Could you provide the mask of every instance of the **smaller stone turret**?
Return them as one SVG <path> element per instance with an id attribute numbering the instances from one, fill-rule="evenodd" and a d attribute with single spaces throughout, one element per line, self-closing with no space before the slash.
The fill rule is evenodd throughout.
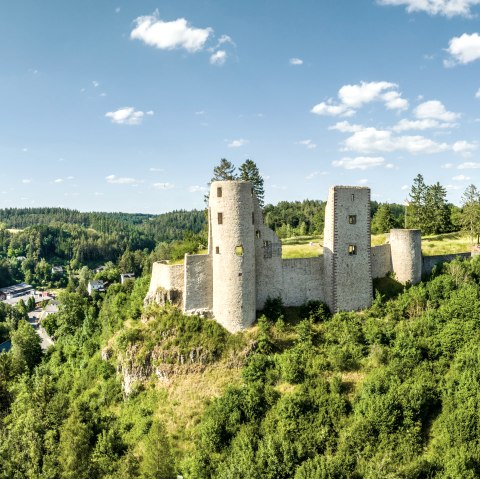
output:
<path id="1" fill-rule="evenodd" d="M 402 283 L 407 283 L 416 284 L 421 281 L 422 271 L 421 231 L 417 229 L 394 229 L 390 231 L 390 240 L 392 268 L 397 280 Z"/>

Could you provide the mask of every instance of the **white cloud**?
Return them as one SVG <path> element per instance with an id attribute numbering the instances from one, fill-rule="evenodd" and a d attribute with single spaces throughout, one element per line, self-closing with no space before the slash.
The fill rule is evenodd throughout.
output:
<path id="1" fill-rule="evenodd" d="M 152 116 L 154 115 L 154 111 L 152 110 L 150 110 L 145 113 L 147 114 L 145 115 Z"/>
<path id="2" fill-rule="evenodd" d="M 454 121 L 460 117 L 460 114 L 452 112 L 446 110 L 445 106 L 440 101 L 436 100 L 433 100 L 422 103 L 415 108 L 414 113 L 417 119 L 433 119 L 442 121 L 446 122 L 450 122 Z"/>
<path id="3" fill-rule="evenodd" d="M 423 130 L 430 129 L 446 129 L 455 127 L 457 124 L 454 123 L 440 122 L 434 119 L 426 118 L 419 120 L 411 120 L 403 119 L 398 122 L 393 128 L 394 131 Z"/>
<path id="4" fill-rule="evenodd" d="M 476 93 L 475 96 L 475 97 L 480 99 L 480 88 L 479 88 Z"/>
<path id="5" fill-rule="evenodd" d="M 65 179 L 69 180 L 73 180 L 74 178 L 74 176 L 69 176 Z"/>
<path id="6" fill-rule="evenodd" d="M 336 160 L 332 162 L 332 165 L 336 167 L 341 167 L 348 170 L 356 169 L 365 170 L 371 168 L 385 165 L 385 159 L 382 157 L 367 157 L 362 156 L 354 158 L 345 157 L 340 160 Z"/>
<path id="7" fill-rule="evenodd" d="M 55 181 L 53 182 L 58 184 L 63 182 L 64 180 L 62 178 L 58 178 L 54 180 Z"/>
<path id="8" fill-rule="evenodd" d="M 470 177 L 466 176 L 462 174 L 463 175 L 457 175 L 452 177 L 452 180 L 457 181 L 465 181 L 470 180 Z"/>
<path id="9" fill-rule="evenodd" d="M 163 172 L 164 170 L 160 168 L 155 167 L 151 167 L 150 166 L 149 171 L 154 172 Z"/>
<path id="10" fill-rule="evenodd" d="M 322 102 L 314 106 L 311 110 L 311 112 L 319 115 L 336 116 L 350 116 L 354 115 L 355 111 L 349 108 L 345 105 L 341 104 L 336 105 L 332 103 L 331 99 L 326 102 Z"/>
<path id="11" fill-rule="evenodd" d="M 175 185 L 167 182 L 165 183 L 154 183 L 152 186 L 157 189 L 166 190 L 172 189 L 175 188 Z"/>
<path id="12" fill-rule="evenodd" d="M 452 146 L 452 150 L 456 153 L 458 153 L 464 156 L 470 156 L 472 151 L 476 150 L 479 144 L 475 143 L 470 143 L 464 140 L 460 140 L 462 141 L 456 141 Z"/>
<path id="13" fill-rule="evenodd" d="M 192 193 L 201 192 L 206 192 L 207 190 L 207 188 L 203 186 L 195 185 L 194 186 L 190 186 L 188 190 Z"/>
<path id="14" fill-rule="evenodd" d="M 135 111 L 134 107 L 125 107 L 113 112 L 109 112 L 105 114 L 106 117 L 111 119 L 112 123 L 120 124 L 137 125 L 141 123 L 144 116 L 144 111 Z"/>
<path id="15" fill-rule="evenodd" d="M 458 167 L 458 169 L 479 169 L 480 167 L 480 163 L 478 162 L 463 162 L 465 163 L 461 163 Z"/>
<path id="16" fill-rule="evenodd" d="M 449 42 L 449 46 L 446 50 L 451 56 L 451 58 L 444 61 L 444 65 L 448 68 L 457 64 L 466 64 L 474 61 L 480 59 L 480 36 L 478 33 L 468 34 L 464 33 L 459 37 L 453 37 Z"/>
<path id="17" fill-rule="evenodd" d="M 195 52 L 203 49 L 207 40 L 213 31 L 212 28 L 196 28 L 189 25 L 186 19 L 182 18 L 172 21 L 164 21 L 159 18 L 158 11 L 154 15 L 142 16 L 135 19 L 135 26 L 130 35 L 130 39 L 138 39 L 151 46 L 161 49 L 168 50 L 182 48 L 190 52 Z"/>
<path id="18" fill-rule="evenodd" d="M 314 149 L 318 146 L 310 139 L 306 139 L 308 140 L 303 140 L 296 142 L 296 144 L 305 146 L 308 149 Z"/>
<path id="19" fill-rule="evenodd" d="M 358 184 L 363 185 L 368 183 L 370 181 L 367 179 L 360 179 L 359 181 L 358 179 Z"/>
<path id="20" fill-rule="evenodd" d="M 345 85 L 340 88 L 338 92 L 339 103 L 335 103 L 333 99 L 322 102 L 316 105 L 312 108 L 311 112 L 321 115 L 342 116 L 352 116 L 356 110 L 360 108 L 364 105 L 376 101 L 380 101 L 384 103 L 387 109 L 398 110 L 403 110 L 408 108 L 408 101 L 402 98 L 398 90 L 398 85 L 394 83 L 383 81 L 377 82 L 362 82 L 352 85 Z"/>
<path id="21" fill-rule="evenodd" d="M 289 63 L 292 65 L 302 65 L 304 63 L 302 59 L 294 57 L 296 58 L 290 58 Z"/>
<path id="22" fill-rule="evenodd" d="M 229 35 L 223 34 L 222 34 L 219 39 L 218 41 L 218 45 L 220 45 L 228 43 L 235 46 L 235 43 Z"/>
<path id="23" fill-rule="evenodd" d="M 401 188 L 401 190 L 408 190 L 410 187 L 407 185 L 403 185 Z"/>
<path id="24" fill-rule="evenodd" d="M 333 125 L 327 128 L 330 130 L 337 130 L 341 132 L 347 132 L 354 133 L 354 132 L 363 130 L 364 128 L 362 125 L 352 124 L 347 121 L 341 121 L 343 122 L 338 122 L 334 125 Z"/>
<path id="25" fill-rule="evenodd" d="M 32 180 L 30 179 L 23 179 L 20 181 L 24 184 L 28 184 L 32 182 Z"/>
<path id="26" fill-rule="evenodd" d="M 446 187 L 447 190 L 459 190 L 460 188 L 460 186 L 458 185 L 451 185 L 447 184 Z"/>
<path id="27" fill-rule="evenodd" d="M 376 0 L 381 5 L 405 6 L 408 13 L 417 12 L 424 12 L 433 15 L 441 15 L 449 17 L 458 16 L 470 17 L 472 15 L 471 8 L 480 4 L 480 0 Z"/>
<path id="28" fill-rule="evenodd" d="M 357 151 L 366 153 L 371 152 L 382 152 L 405 151 L 413 154 L 422 153 L 435 153 L 445 151 L 449 149 L 448 143 L 437 143 L 429 139 L 422 136 L 393 136 L 391 131 L 378 129 L 371 127 L 356 132 L 345 141 L 345 146 L 347 150 Z"/>
<path id="29" fill-rule="evenodd" d="M 97 81 L 92 81 L 92 85 L 96 88 L 100 86 L 100 83 Z"/>
<path id="30" fill-rule="evenodd" d="M 106 177 L 105 178 L 108 183 L 113 184 L 132 185 L 136 185 L 143 182 L 142 180 L 138 180 L 134 178 L 128 177 L 116 177 L 118 176 L 112 174 Z"/>
<path id="31" fill-rule="evenodd" d="M 227 52 L 224 50 L 218 50 L 210 56 L 210 64 L 215 65 L 223 65 L 225 62 L 227 58 Z"/>
<path id="32" fill-rule="evenodd" d="M 445 163 L 445 164 L 441 166 L 441 168 L 446 169 L 450 169 L 454 167 L 455 165 L 452 163 Z"/>
<path id="33" fill-rule="evenodd" d="M 226 145 L 230 148 L 238 148 L 243 146 L 248 143 L 248 140 L 244 139 L 237 139 L 239 140 L 234 140 L 227 144 L 229 145 Z"/>

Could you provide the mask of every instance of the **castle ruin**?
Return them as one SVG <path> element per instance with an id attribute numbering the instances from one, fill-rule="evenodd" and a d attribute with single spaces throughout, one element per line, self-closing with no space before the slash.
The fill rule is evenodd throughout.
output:
<path id="1" fill-rule="evenodd" d="M 372 301 L 372 279 L 394 273 L 397 280 L 403 283 L 417 284 L 424 273 L 430 273 L 435 264 L 451 260 L 457 256 L 470 256 L 470 253 L 422 258 L 420 230 L 391 229 L 389 243 L 371 248 L 370 217 L 370 191 L 369 187 L 334 186 L 330 188 L 325 213 L 324 254 L 314 258 L 282 259 L 282 244 L 276 234 L 264 225 L 262 214 L 251 183 L 246 181 L 215 181 L 210 186 L 208 217 L 208 254 L 186 255 L 183 264 L 154 263 L 147 300 L 167 300 L 180 305 L 185 313 L 211 316 L 232 333 L 249 327 L 255 320 L 257 311 L 262 310 L 267 299 L 281 297 L 285 306 L 299 306 L 311 300 L 324 301 L 332 312 L 360 310 L 369 307 Z"/>

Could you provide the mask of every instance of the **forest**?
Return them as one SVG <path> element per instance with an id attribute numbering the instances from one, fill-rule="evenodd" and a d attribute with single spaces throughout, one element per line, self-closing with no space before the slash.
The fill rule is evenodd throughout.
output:
<path id="1" fill-rule="evenodd" d="M 480 338 L 480 257 L 467 261 L 455 261 L 436 269 L 431 278 L 418 285 L 404 288 L 389 277 L 376 284 L 377 292 L 372 308 L 359 313 L 338 313 L 332 316 L 322 303 L 310 303 L 295 309 L 285 309 L 279 300 L 269 300 L 254 329 L 233 336 L 212 320 L 183 316 L 174 307 L 142 306 L 149 277 L 110 287 L 105 296 L 86 297 L 76 292 L 65 292 L 60 296 L 59 312 L 46 318 L 45 326 L 56 342 L 55 347 L 42 354 L 34 330 L 21 318 L 4 317 L 13 329 L 11 352 L 0 354 L 0 478 L 173 478 L 180 473 L 186 478 L 287 478 L 304 479 L 333 478 L 476 478 L 480 467 L 480 366 L 478 345 Z"/>

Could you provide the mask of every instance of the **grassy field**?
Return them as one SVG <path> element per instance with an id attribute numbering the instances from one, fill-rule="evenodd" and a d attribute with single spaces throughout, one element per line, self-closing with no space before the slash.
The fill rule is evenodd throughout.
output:
<path id="1" fill-rule="evenodd" d="M 422 251 L 425 256 L 448 254 L 467 252 L 471 250 L 470 238 L 459 233 L 450 233 L 441 235 L 422 237 Z M 282 258 L 299 258 L 314 257 L 323 254 L 323 237 L 319 236 L 305 236 L 301 237 L 282 239 Z M 377 246 L 383 244 L 387 241 L 387 234 L 380 234 L 371 236 L 371 242 L 372 246 Z"/>

